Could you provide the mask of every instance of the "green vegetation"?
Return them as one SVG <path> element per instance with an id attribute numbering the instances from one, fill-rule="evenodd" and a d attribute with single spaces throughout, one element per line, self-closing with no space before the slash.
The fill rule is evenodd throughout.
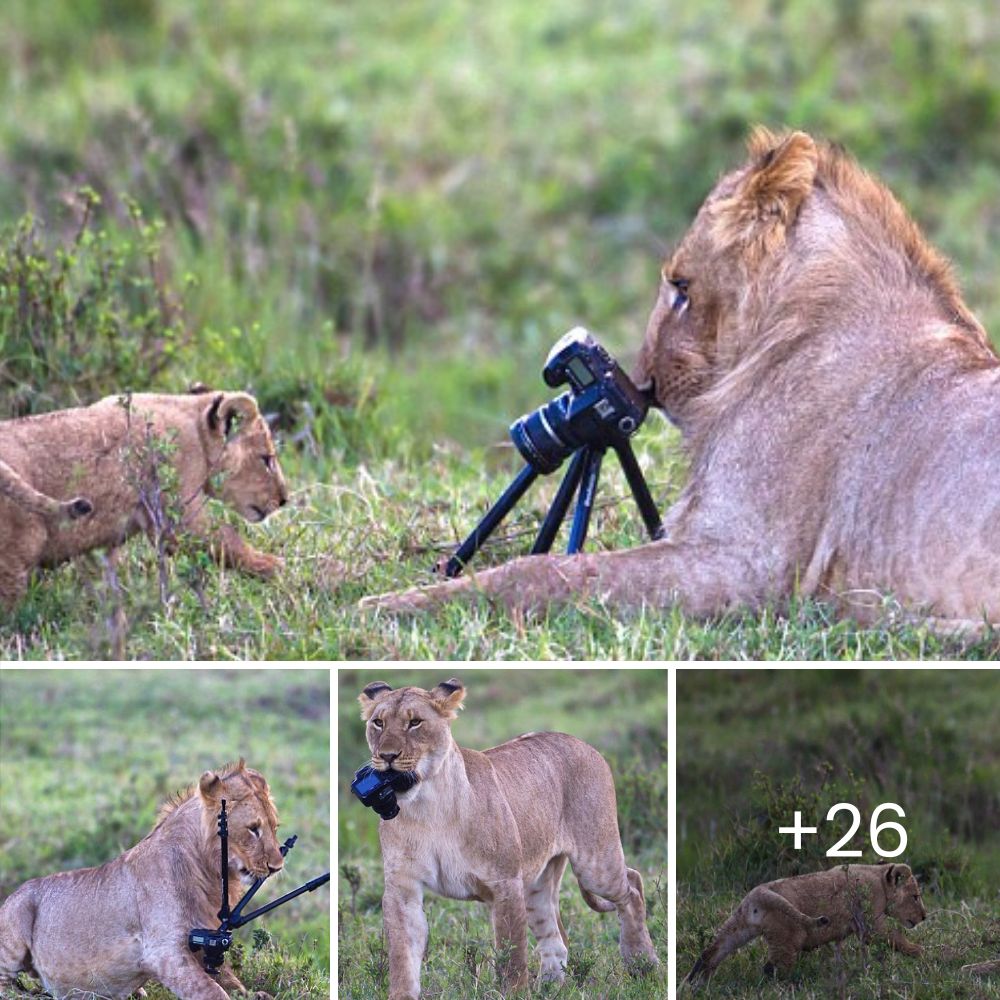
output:
<path id="1" fill-rule="evenodd" d="M 852 802 L 861 811 L 862 825 L 844 848 L 864 851 L 857 863 L 878 863 L 869 843 L 869 818 L 877 804 L 893 801 L 904 808 L 908 845 L 902 857 L 921 878 L 929 920 L 906 934 L 925 948 L 920 959 L 909 959 L 874 941 L 863 949 L 857 940 L 803 955 L 789 980 L 764 987 L 762 944 L 750 944 L 721 965 L 705 997 L 757 998 L 766 987 L 768 995 L 804 997 L 1000 998 L 1000 982 L 978 981 L 960 972 L 961 965 L 997 958 L 1000 921 L 1000 749 L 996 737 L 1000 724 L 1000 671 L 879 670 L 703 671 L 680 670 L 677 685 L 678 737 L 678 975 L 683 977 L 746 892 L 763 881 L 835 866 L 824 854 L 850 829 L 845 813 L 826 824 L 826 811 L 837 802 Z M 797 809 L 805 826 L 818 826 L 818 835 L 804 835 L 800 852 L 778 827 L 790 826 Z M 883 847 L 895 849 L 895 835 L 886 832 Z"/>
<path id="2" fill-rule="evenodd" d="M 799 125 L 841 141 L 888 181 L 957 266 L 972 305 L 989 328 L 1000 331 L 1000 296 L 995 279 L 1000 187 L 1000 90 L 993 0 L 913 5 L 899 0 L 753 0 L 735 8 L 718 0 L 666 10 L 655 0 L 482 4 L 459 0 L 415 0 L 399 9 L 365 1 L 290 0 L 249 8 L 238 0 L 7 0 L 0 49 L 6 84 L 0 128 L 0 417 L 38 412 L 129 389 L 182 391 L 192 382 L 253 391 L 278 422 L 296 504 L 254 534 L 289 562 L 276 587 L 221 575 L 194 556 L 177 559 L 165 596 L 156 584 L 155 554 L 136 540 L 118 569 L 87 562 L 42 575 L 23 607 L 0 625 L 0 655 L 15 657 L 732 657 L 982 657 L 997 653 L 997 640 L 935 639 L 888 616 L 878 628 L 831 623 L 821 607 L 699 624 L 669 612 L 622 624 L 592 604 L 523 625 L 482 607 L 415 622 L 364 621 L 354 609 L 359 595 L 424 581 L 432 556 L 464 534 L 517 468 L 509 447 L 497 448 L 511 419 L 548 398 L 539 367 L 555 336 L 583 321 L 627 361 L 637 348 L 664 251 L 678 237 L 720 170 L 738 161 L 751 123 Z M 677 436 L 657 417 L 641 437 L 660 503 L 674 498 L 685 474 Z M 630 503 L 618 503 L 594 525 L 591 545 L 608 548 L 641 539 Z M 529 534 L 545 502 L 532 497 L 512 529 Z M 525 549 L 523 534 L 482 561 Z M 622 497 L 624 485 L 609 478 L 604 496 Z"/>
<path id="3" fill-rule="evenodd" d="M 483 750 L 531 729 L 569 732 L 598 747 L 612 766 L 618 799 L 619 825 L 628 862 L 644 875 L 650 934 L 664 964 L 667 956 L 667 855 L 666 672 L 661 670 L 509 670 L 466 667 L 459 676 L 467 688 L 464 711 L 453 724 L 455 739 L 463 746 Z M 338 996 L 352 1000 L 373 1000 L 384 995 L 388 970 L 381 920 L 382 869 L 377 832 L 378 817 L 348 793 L 353 772 L 370 758 L 356 699 L 363 686 L 378 678 L 396 687 L 409 684 L 430 688 L 449 676 L 444 670 L 365 671 L 344 669 L 338 671 L 338 837 L 340 884 L 338 899 Z M 615 914 L 596 914 L 585 906 L 571 871 L 562 882 L 559 910 L 570 940 L 568 978 L 560 990 L 551 987 L 542 995 L 577 1000 L 633 1000 L 664 996 L 663 978 L 630 979 L 623 970 L 617 944 L 619 927 Z M 423 965 L 422 988 L 430 995 L 497 998 L 492 934 L 486 909 L 478 904 L 446 900 L 428 894 L 424 902 L 429 925 L 429 946 Z"/>
<path id="4" fill-rule="evenodd" d="M 154 824 L 157 808 L 169 795 L 197 781 L 203 771 L 242 756 L 268 779 L 285 830 L 299 835 L 280 886 L 259 892 L 262 903 L 327 869 L 329 856 L 329 674 L 325 671 L 208 670 L 50 671 L 4 669 L 0 675 L 0 900 L 29 878 L 105 862 L 141 840 Z M 329 997 L 330 893 L 325 889 L 304 895 L 238 933 L 232 962 L 247 989 L 268 991 L 278 1000 Z M 147 988 L 151 1000 L 166 1000 L 173 995 L 158 985 Z"/>

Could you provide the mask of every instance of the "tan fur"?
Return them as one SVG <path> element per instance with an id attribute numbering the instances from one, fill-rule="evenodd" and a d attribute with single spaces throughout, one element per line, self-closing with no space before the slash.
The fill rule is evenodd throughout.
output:
<path id="1" fill-rule="evenodd" d="M 0 496 L 4 496 L 29 512 L 48 518 L 57 517 L 71 519 L 86 516 L 92 512 L 92 504 L 83 497 L 75 497 L 66 501 L 61 501 L 40 492 L 35 489 L 7 463 L 0 459 Z"/>
<path id="2" fill-rule="evenodd" d="M 269 577 L 282 564 L 278 558 L 255 551 L 228 527 L 212 530 L 205 509 L 207 498 L 216 495 L 250 521 L 261 520 L 287 501 L 287 489 L 276 457 L 270 432 L 252 397 L 243 393 L 221 392 L 204 395 L 137 395 L 107 398 L 89 407 L 64 410 L 0 423 L 0 459 L 19 476 L 29 476 L 33 488 L 55 498 L 83 492 L 94 507 L 93 515 L 67 523 L 11 499 L 0 469 L 0 603 L 12 606 L 23 596 L 31 570 L 39 566 L 53 566 L 98 547 L 115 547 L 139 529 L 154 534 L 154 521 L 140 495 L 140 484 L 153 461 L 141 458 L 148 429 L 172 452 L 169 460 L 177 472 L 182 528 L 205 539 L 219 560 L 247 572 Z"/>
<path id="3" fill-rule="evenodd" d="M 888 916 L 911 928 L 927 918 L 917 883 L 909 867 L 905 864 L 845 865 L 826 871 L 776 880 L 750 891 L 699 958 L 686 980 L 697 983 L 711 976 L 724 959 L 750 941 L 762 936 L 769 950 L 765 974 L 790 971 L 800 953 L 856 935 L 864 939 L 874 936 L 885 938 L 895 949 L 913 957 L 921 954 L 921 947 L 907 939 L 902 931 L 885 923 Z"/>
<path id="4" fill-rule="evenodd" d="M 1000 960 L 995 961 L 990 961 L 982 963 L 966 965 L 962 967 L 962 971 L 974 975 L 982 975 L 986 976 L 995 974 L 1000 975 Z"/>
<path id="5" fill-rule="evenodd" d="M 0 905 L 0 990 L 10 987 L 20 970 L 39 976 L 47 991 L 58 1000 L 76 991 L 119 1000 L 139 989 L 149 979 L 157 980 L 183 1000 L 226 1000 L 226 990 L 204 971 L 199 958 L 187 948 L 187 932 L 195 927 L 217 928 L 220 902 L 220 842 L 216 832 L 220 800 L 226 798 L 229 830 L 230 904 L 234 906 L 252 880 L 282 869 L 283 861 L 276 835 L 278 816 L 265 778 L 241 761 L 218 772 L 205 771 L 198 785 L 164 807 L 152 832 L 133 848 L 101 866 L 35 878 L 23 884 Z M 247 992 L 227 966 L 219 979 L 231 990 Z"/>
<path id="6" fill-rule="evenodd" d="M 1000 623 L 1000 363 L 982 328 L 963 302 L 946 261 L 928 245 L 892 194 L 844 153 L 798 132 L 778 137 L 761 130 L 751 140 L 749 163 L 719 181 L 667 263 L 635 372 L 638 385 L 652 383 L 658 404 L 681 429 L 691 458 L 689 483 L 665 518 L 665 540 L 622 552 L 526 558 L 452 582 L 369 600 L 365 606 L 418 610 L 480 593 L 511 606 L 535 609 L 595 597 L 615 608 L 679 605 L 692 614 L 715 615 L 735 606 L 754 608 L 798 594 L 832 600 L 841 610 L 865 618 L 881 612 L 888 591 L 906 608 L 933 615 L 939 628 Z"/>
<path id="7" fill-rule="evenodd" d="M 543 980 L 563 981 L 568 943 L 558 912 L 559 884 L 569 861 L 588 905 L 600 911 L 617 910 L 621 924 L 620 949 L 627 963 L 658 963 L 646 926 L 641 874 L 626 866 L 618 830 L 615 793 L 610 769 L 595 749 L 575 738 L 561 733 L 529 733 L 481 753 L 457 746 L 449 724 L 461 706 L 466 689 L 454 678 L 429 691 L 409 686 L 395 691 L 381 681 L 368 685 L 359 697 L 374 768 L 417 772 L 419 784 L 398 796 L 400 814 L 379 824 L 385 879 L 383 918 L 389 949 L 390 1000 L 416 1000 L 420 993 L 420 966 L 428 937 L 422 902 L 425 889 L 450 898 L 484 901 L 490 907 L 503 985 L 512 989 L 527 984 L 527 926 L 536 938 Z"/>

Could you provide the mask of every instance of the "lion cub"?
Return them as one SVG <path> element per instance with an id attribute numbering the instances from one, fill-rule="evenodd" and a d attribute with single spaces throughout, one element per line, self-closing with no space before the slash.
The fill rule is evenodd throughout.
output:
<path id="1" fill-rule="evenodd" d="M 269 429 L 252 397 L 241 392 L 213 392 L 205 394 L 173 395 L 139 394 L 106 398 L 90 406 L 0 422 L 0 604 L 13 607 L 24 594 L 30 573 L 37 567 L 54 566 L 96 548 L 117 546 L 140 529 L 155 536 L 160 511 L 150 500 L 161 485 L 162 470 L 156 469 L 156 446 L 176 472 L 181 528 L 203 538 L 219 561 L 260 577 L 272 575 L 281 564 L 278 558 L 255 551 L 230 527 L 211 528 L 204 508 L 209 497 L 218 497 L 250 521 L 260 521 L 287 502 L 288 494 Z M 82 493 L 93 512 L 77 519 L 54 518 L 41 507 L 24 503 L 25 489 L 43 500 Z"/>
<path id="2" fill-rule="evenodd" d="M 886 926 L 886 917 L 893 917 L 911 929 L 926 918 L 918 883 L 906 864 L 845 865 L 826 871 L 781 879 L 758 886 L 745 897 L 720 930 L 713 942 L 704 950 L 686 979 L 695 983 L 708 978 L 725 958 L 752 940 L 763 935 L 769 949 L 765 973 L 789 972 L 800 952 L 843 940 L 854 934 L 863 937 L 877 935 L 887 939 L 894 949 L 910 956 L 922 954 L 920 946 L 908 940 L 901 930 Z"/>
<path id="3" fill-rule="evenodd" d="M 449 727 L 464 699 L 465 688 L 454 678 L 428 691 L 413 686 L 395 690 L 381 681 L 367 685 L 359 697 L 374 769 L 409 772 L 419 779 L 409 791 L 398 793 L 399 815 L 379 823 L 385 880 L 383 916 L 389 951 L 390 1000 L 417 1000 L 420 994 L 420 966 L 428 938 L 422 903 L 425 889 L 449 898 L 483 901 L 490 907 L 504 989 L 527 985 L 527 927 L 532 928 L 541 962 L 540 979 L 563 981 L 568 941 L 558 913 L 559 885 L 568 862 L 572 865 L 586 903 L 597 912 L 617 911 L 621 926 L 620 949 L 626 962 L 639 968 L 659 963 L 646 926 L 641 874 L 626 866 L 618 829 L 614 782 L 608 765 L 594 747 L 562 733 L 528 733 L 482 753 L 457 746 Z"/>

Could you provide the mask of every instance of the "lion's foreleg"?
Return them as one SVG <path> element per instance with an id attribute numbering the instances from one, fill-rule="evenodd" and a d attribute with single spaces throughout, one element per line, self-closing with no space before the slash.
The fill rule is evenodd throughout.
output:
<path id="1" fill-rule="evenodd" d="M 480 595 L 513 610 L 538 611 L 596 598 L 615 608 L 666 607 L 677 604 L 691 614 L 715 614 L 735 605 L 749 605 L 759 601 L 769 588 L 731 548 L 714 545 L 676 544 L 665 540 L 622 551 L 562 556 L 528 556 L 449 582 L 363 599 L 362 609 L 382 609 L 395 612 L 426 611 L 455 600 L 473 600 Z"/>
<path id="2" fill-rule="evenodd" d="M 919 957 L 923 952 L 923 948 L 918 944 L 909 940 L 900 928 L 886 926 L 882 928 L 881 934 L 889 943 L 893 949 L 911 957 Z"/>
<path id="3" fill-rule="evenodd" d="M 420 968 L 426 946 L 428 929 L 423 907 L 422 889 L 417 885 L 412 886 L 393 883 L 387 880 L 383 897 L 383 921 L 388 941 L 390 990 L 388 1000 L 418 1000 L 420 992 Z"/>
<path id="4" fill-rule="evenodd" d="M 245 987 L 228 965 L 223 965 L 219 972 L 218 981 L 228 993 L 236 992 L 244 996 L 247 992 Z"/>
<path id="5" fill-rule="evenodd" d="M 527 917 L 523 882 L 518 878 L 498 883 L 492 886 L 493 895 L 491 913 L 498 967 L 499 978 L 506 989 L 518 989 L 528 985 L 527 959 Z"/>
<path id="6" fill-rule="evenodd" d="M 163 958 L 153 969 L 153 975 L 165 987 L 175 993 L 180 1000 L 229 1000 L 228 995 L 220 983 L 206 972 L 191 953 L 178 956 L 171 956 Z"/>
<path id="7" fill-rule="evenodd" d="M 248 544 L 235 529 L 225 524 L 210 529 L 199 522 L 196 527 L 192 526 L 188 529 L 205 539 L 214 559 L 222 566 L 235 569 L 248 574 L 264 578 L 272 578 L 285 563 L 280 557 L 258 551 Z"/>

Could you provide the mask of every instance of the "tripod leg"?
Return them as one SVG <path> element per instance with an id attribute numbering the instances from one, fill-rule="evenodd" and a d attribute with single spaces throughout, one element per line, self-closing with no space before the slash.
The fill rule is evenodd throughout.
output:
<path id="1" fill-rule="evenodd" d="M 526 465 L 508 487 L 495 504 L 491 507 L 454 554 L 447 562 L 444 569 L 444 575 L 449 578 L 457 576 L 503 519 L 516 504 L 538 476 L 538 472 L 530 465 Z"/>
<path id="2" fill-rule="evenodd" d="M 532 555 L 548 553 L 568 510 L 569 505 L 582 477 L 587 458 L 587 448 L 581 448 L 575 454 L 540 529 L 539 533 L 531 550 Z"/>
<path id="3" fill-rule="evenodd" d="M 657 540 L 663 537 L 663 529 L 660 516 L 633 450 L 629 441 L 626 440 L 614 447 L 639 510 L 651 539 Z"/>
<path id="4" fill-rule="evenodd" d="M 584 544 L 596 495 L 597 487 L 604 450 L 588 446 L 584 450 L 586 454 L 586 463 L 584 467 L 566 554 L 574 554 L 580 552 Z"/>

